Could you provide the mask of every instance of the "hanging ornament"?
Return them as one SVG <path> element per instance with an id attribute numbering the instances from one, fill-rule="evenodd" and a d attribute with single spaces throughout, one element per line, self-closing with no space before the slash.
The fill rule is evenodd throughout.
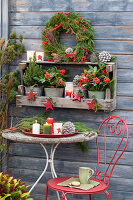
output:
<path id="1" fill-rule="evenodd" d="M 42 103 L 46 106 L 46 111 L 49 109 L 54 110 L 53 107 L 53 106 L 50 100 L 48 99 L 46 103 Z"/>
<path id="2" fill-rule="evenodd" d="M 72 48 L 68 48 L 64 51 L 68 54 L 69 54 L 73 53 L 73 49 Z"/>
<path id="3" fill-rule="evenodd" d="M 92 109 L 92 108 L 94 104 L 94 100 L 93 98 L 91 102 L 87 102 L 87 103 L 89 106 L 88 110 Z"/>
<path id="4" fill-rule="evenodd" d="M 81 102 L 81 98 L 85 96 L 83 95 L 81 95 L 73 94 L 74 98 L 73 101 L 78 100 L 80 102 Z"/>
<path id="5" fill-rule="evenodd" d="M 30 92 L 25 93 L 28 97 L 27 96 L 27 100 L 31 100 L 35 101 L 35 95 L 38 93 L 36 93 L 31 90 L 30 91 Z"/>

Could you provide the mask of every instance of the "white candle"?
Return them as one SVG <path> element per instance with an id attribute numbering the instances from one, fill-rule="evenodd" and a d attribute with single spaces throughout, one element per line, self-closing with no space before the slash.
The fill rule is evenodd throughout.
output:
<path id="1" fill-rule="evenodd" d="M 32 126 L 32 133 L 35 134 L 40 134 L 40 124 L 36 122 L 38 121 L 36 119 L 35 122 Z"/>
<path id="2" fill-rule="evenodd" d="M 31 60 L 32 62 L 34 57 L 35 51 L 27 51 L 27 61 L 30 61 Z"/>
<path id="3" fill-rule="evenodd" d="M 54 123 L 54 135 L 61 135 L 62 133 L 62 123 Z"/>
<path id="4" fill-rule="evenodd" d="M 36 61 L 43 61 L 44 59 L 44 52 L 36 52 Z"/>
<path id="5" fill-rule="evenodd" d="M 65 90 L 65 98 L 72 98 L 73 90 L 73 82 L 66 82 L 65 85 L 66 83 Z"/>

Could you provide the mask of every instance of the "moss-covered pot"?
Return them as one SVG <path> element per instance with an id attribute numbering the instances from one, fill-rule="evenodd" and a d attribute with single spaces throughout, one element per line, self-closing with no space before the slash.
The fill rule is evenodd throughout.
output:
<path id="1" fill-rule="evenodd" d="M 64 88 L 44 88 L 45 96 L 50 97 L 63 97 Z"/>
<path id="2" fill-rule="evenodd" d="M 88 95 L 89 99 L 93 99 L 93 97 L 94 95 L 96 99 L 105 99 L 105 91 L 88 91 Z"/>

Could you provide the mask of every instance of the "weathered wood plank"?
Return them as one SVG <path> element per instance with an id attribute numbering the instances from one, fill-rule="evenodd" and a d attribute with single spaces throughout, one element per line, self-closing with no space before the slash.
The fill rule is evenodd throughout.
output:
<path id="1" fill-rule="evenodd" d="M 55 155 L 55 159 L 66 160 L 68 161 L 71 160 L 79 162 L 81 162 L 81 156 L 82 158 L 82 162 L 90 162 L 97 163 L 97 157 L 96 142 L 94 141 L 93 141 L 86 142 L 87 146 L 88 146 L 89 152 L 86 152 L 84 155 L 81 151 L 76 145 L 77 144 L 61 144 L 58 148 Z M 18 144 L 14 143 L 11 143 L 9 154 L 10 156 L 14 156 L 14 155 L 18 156 L 45 158 L 45 155 L 43 151 L 42 150 L 41 146 L 35 145 L 35 146 L 27 144 L 28 145 L 19 143 Z M 109 162 L 113 156 L 113 155 L 115 152 L 116 146 L 118 146 L 118 142 L 120 142 L 120 139 L 118 138 L 107 138 L 107 140 L 111 142 L 109 143 L 108 141 L 107 143 L 107 151 L 108 149 L 107 156 L 107 162 Z M 132 154 L 132 140 L 130 137 L 131 142 L 128 145 L 126 151 L 123 155 L 121 159 L 119 160 L 118 164 L 121 165 L 126 163 L 128 165 L 133 165 Z M 104 145 L 103 138 L 101 139 L 100 137 L 99 141 L 100 155 L 100 161 L 103 162 L 104 162 Z M 125 147 L 122 145 L 123 146 L 119 149 L 121 150 Z M 118 140 L 116 141 L 118 141 L 115 145 L 114 142 L 114 141 Z M 46 146 L 49 151 L 49 147 L 47 144 Z M 117 153 L 119 154 L 122 152 L 120 151 Z M 112 141 L 113 144 L 110 144 Z M 59 153 L 62 152 L 63 154 Z M 72 153 L 71 151 L 72 148 Z"/>
<path id="2" fill-rule="evenodd" d="M 114 0 L 110 1 L 102 0 L 96 1 L 98 0 L 93 0 L 89 1 L 89 0 L 82 1 L 72 0 L 73 1 L 68 0 L 67 2 L 63 0 L 59 1 L 55 0 L 54 1 L 50 0 L 48 1 L 44 0 L 42 3 L 42 0 L 38 0 L 38 5 L 36 5 L 36 0 L 32 0 L 26 1 L 28 0 L 22 0 L 18 2 L 17 0 L 11 0 L 13 1 L 9 1 L 9 11 L 59 11 L 57 10 L 66 11 L 74 10 L 77 11 L 131 11 L 133 10 L 133 6 L 132 1 L 128 0 L 124 1 L 125 0 Z"/>
<path id="3" fill-rule="evenodd" d="M 22 157 L 14 156 L 9 158 L 9 168 L 17 169 L 23 169 L 24 171 L 24 176 L 25 178 L 26 174 L 29 174 L 29 181 L 31 176 L 31 182 L 32 181 L 34 181 L 41 173 L 41 172 L 44 168 L 45 164 L 45 160 L 43 159 L 26 157 Z M 89 162 L 84 162 L 64 161 L 55 161 L 55 166 L 56 172 L 58 176 L 73 176 L 77 174 L 78 174 L 78 168 L 82 166 L 84 167 L 88 167 L 86 166 L 93 168 L 96 172 L 96 163 Z M 127 179 L 132 182 L 132 167 L 130 166 L 116 165 L 112 175 L 112 178 L 115 178 L 116 180 L 120 178 Z M 104 170 L 104 166 L 101 162 L 100 165 L 100 170 Z M 47 181 L 50 177 L 51 176 L 44 176 L 45 181 Z M 32 173 L 35 174 L 35 177 L 32 177 Z M 50 172 L 50 168 L 49 167 L 47 172 Z M 22 171 L 20 177 L 22 178 Z M 36 172 L 37 169 L 38 175 Z M 25 171 L 28 170 L 27 172 Z"/>
<path id="4" fill-rule="evenodd" d="M 45 0 L 41 1 L 43 0 L 27 0 L 29 1 L 25 0 L 21 0 L 21 1 L 16 0 L 12 0 L 10 1 L 9 2 L 9 11 L 56 11 L 60 10 L 63 11 L 67 11 L 71 9 L 71 2 L 70 0 L 64 1 L 66 0 L 57 1 L 59 0 L 48 0 L 50 1 Z"/>
<path id="5" fill-rule="evenodd" d="M 114 25 L 112 26 L 121 25 L 127 25 L 132 26 L 133 24 L 132 17 L 133 19 L 133 12 L 95 12 L 81 12 L 81 16 L 89 20 L 90 20 L 92 25 Z M 9 13 L 9 25 L 42 25 L 40 26 L 44 25 L 44 22 L 52 17 L 55 12 L 15 12 L 11 13 L 13 12 Z"/>
<path id="6" fill-rule="evenodd" d="M 95 44 L 94 48 L 95 48 L 96 51 L 100 52 L 104 50 L 105 50 L 113 54 L 132 54 L 132 51 L 133 41 L 119 41 L 111 40 L 113 41 L 109 40 L 94 40 Z M 30 49 L 37 51 L 43 51 L 41 50 L 41 46 L 42 42 L 41 39 L 24 39 L 23 42 L 25 44 L 26 48 L 26 50 L 32 50 Z"/>
<path id="7" fill-rule="evenodd" d="M 131 40 L 133 39 L 133 26 L 93 26 L 94 30 L 95 38 L 98 39 L 109 39 L 128 40 L 128 39 Z M 23 34 L 24 38 L 41 38 L 41 32 L 44 28 L 46 26 L 9 26 L 9 30 L 10 32 L 14 30 L 15 32 L 16 30 L 17 35 L 22 34 Z"/>
<path id="8" fill-rule="evenodd" d="M 71 108 L 75 109 L 73 108 L 80 109 L 88 109 L 88 104 L 86 103 L 93 101 L 90 99 L 81 99 L 81 102 L 77 101 L 73 101 L 72 99 L 62 98 L 58 98 L 54 97 L 52 98 L 55 103 L 56 101 L 56 106 L 54 107 L 67 108 Z M 21 106 L 29 106 L 34 107 L 32 106 L 40 107 L 44 107 L 44 104 L 42 103 L 46 103 L 48 98 L 49 97 L 36 97 L 36 100 L 34 101 L 29 101 L 27 100 L 27 96 L 17 95 L 16 98 L 16 106 L 20 107 Z M 98 103 L 102 105 L 103 106 L 99 109 L 101 110 L 108 111 L 108 112 L 113 110 L 116 108 L 113 105 L 115 100 L 111 99 L 106 99 L 104 100 L 100 99 L 99 98 Z"/>

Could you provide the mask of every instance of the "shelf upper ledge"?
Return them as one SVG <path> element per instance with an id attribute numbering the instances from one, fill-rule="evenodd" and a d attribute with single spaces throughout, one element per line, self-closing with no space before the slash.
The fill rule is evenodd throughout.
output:
<path id="1" fill-rule="evenodd" d="M 41 64 L 64 64 L 68 65 L 66 64 L 77 65 L 85 65 L 83 64 L 92 65 L 97 65 L 97 63 L 87 62 L 81 63 L 77 63 L 73 64 L 73 62 L 65 63 L 67 62 L 58 63 L 46 61 L 36 61 L 36 63 Z M 114 65 L 117 63 L 113 62 L 110 62 L 106 63 L 106 65 Z M 28 63 L 31 61 L 23 60 L 22 59 L 21 63 Z"/>

